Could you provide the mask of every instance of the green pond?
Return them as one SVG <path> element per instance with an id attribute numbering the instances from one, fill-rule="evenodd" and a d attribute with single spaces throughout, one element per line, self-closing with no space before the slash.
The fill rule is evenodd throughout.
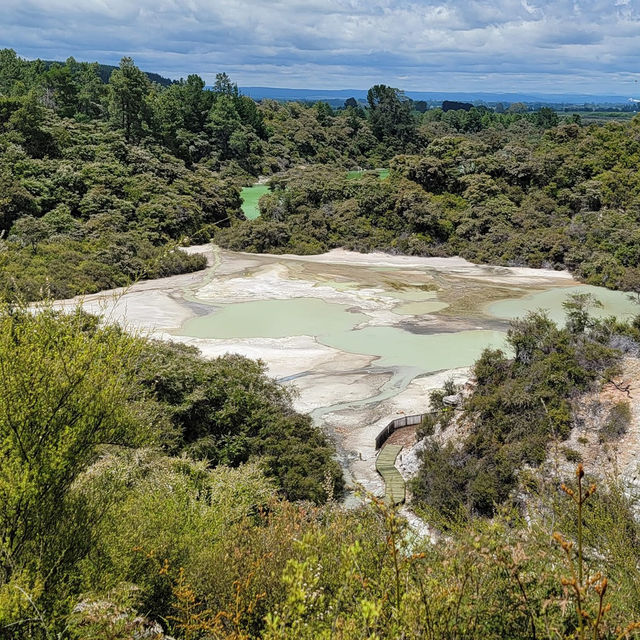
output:
<path id="1" fill-rule="evenodd" d="M 312 336 L 320 343 L 343 351 L 376 357 L 375 365 L 385 367 L 393 367 L 413 371 L 412 375 L 471 365 L 486 347 L 505 348 L 505 334 L 499 331 L 475 330 L 429 334 L 413 333 L 403 328 L 386 326 L 365 326 L 371 320 L 367 315 L 349 310 L 349 306 L 327 302 L 316 298 L 294 298 L 290 299 L 270 299 L 223 305 L 218 306 L 212 313 L 191 319 L 182 328 L 180 334 L 200 338 L 227 339 L 260 338 L 282 338 L 292 336 Z M 623 293 L 590 286 L 576 286 L 551 289 L 517 298 L 503 300 L 489 305 L 485 310 L 493 317 L 507 319 L 523 316 L 528 310 L 547 309 L 551 318 L 558 322 L 564 322 L 563 303 L 571 293 L 589 293 L 602 302 L 603 308 L 595 311 L 598 316 L 615 315 L 620 318 L 629 317 L 638 312 L 638 307 Z M 447 306 L 432 292 L 420 291 L 422 300 L 412 300 L 413 294 L 402 301 L 393 311 L 407 316 L 438 312 Z"/>
<path id="2" fill-rule="evenodd" d="M 587 285 L 578 286 L 557 288 L 535 293 L 522 297 L 502 300 L 489 305 L 486 310 L 491 315 L 498 318 L 511 319 L 524 316 L 527 312 L 542 309 L 547 311 L 551 319 L 560 324 L 565 322 L 566 315 L 562 304 L 570 294 L 590 294 L 602 303 L 602 308 L 593 308 L 590 314 L 596 317 L 616 316 L 621 319 L 628 319 L 640 313 L 640 306 L 631 300 L 625 293 Z"/>
<path id="3" fill-rule="evenodd" d="M 504 347 L 504 333 L 479 330 L 428 335 L 412 333 L 398 327 L 355 327 L 370 320 L 365 314 L 349 311 L 349 306 L 325 302 L 314 298 L 295 298 L 291 299 L 253 301 L 219 306 L 212 314 L 191 319 L 182 327 L 181 334 L 201 338 L 228 339 L 257 338 L 280 338 L 305 335 L 314 336 L 319 343 L 344 351 L 377 357 L 375 364 L 384 367 L 409 367 L 424 372 L 467 366 L 473 363 L 485 347 Z M 432 300 L 432 305 L 441 303 Z"/>
<path id="4" fill-rule="evenodd" d="M 420 370 L 425 373 L 468 366 L 474 363 L 485 348 L 505 348 L 505 334 L 495 331 L 476 330 L 426 335 L 412 333 L 396 327 L 367 327 L 359 330 L 334 333 L 318 337 L 318 341 L 326 345 L 353 353 L 378 356 L 375 364 L 384 367 L 409 367 Z"/>
<path id="5" fill-rule="evenodd" d="M 241 208 L 246 218 L 251 220 L 257 218 L 260 214 L 258 205 L 260 197 L 269 192 L 269 187 L 264 184 L 257 184 L 252 186 L 243 188 L 240 194 L 242 202 Z"/>
<path id="6" fill-rule="evenodd" d="M 397 306 L 394 310 L 395 313 L 402 315 L 422 315 L 435 313 L 444 309 L 449 306 L 447 303 L 436 300 L 428 300 L 426 301 L 419 301 L 411 302 Z"/>

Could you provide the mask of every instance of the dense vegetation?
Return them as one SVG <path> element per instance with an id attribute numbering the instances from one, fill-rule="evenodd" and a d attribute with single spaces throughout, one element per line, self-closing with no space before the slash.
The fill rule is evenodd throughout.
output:
<path id="1" fill-rule="evenodd" d="M 171 426 L 163 444 L 165 450 L 174 454 L 185 454 L 196 460 L 205 460 L 212 465 L 237 466 L 259 456 L 264 474 L 275 478 L 284 495 L 291 500 L 309 500 L 318 503 L 326 501 L 329 492 L 340 495 L 343 485 L 342 474 L 338 464 L 333 459 L 333 450 L 322 433 L 312 425 L 310 417 L 293 411 L 288 390 L 266 376 L 264 364 L 236 355 L 228 355 L 212 360 L 203 359 L 195 348 L 155 341 L 143 343 L 140 350 L 137 377 L 143 388 L 151 392 L 155 408 Z"/>
<path id="2" fill-rule="evenodd" d="M 339 111 L 322 102 L 314 105 L 252 101 L 223 73 L 210 91 L 196 74 L 170 85 L 154 83 L 126 57 L 105 83 L 98 64 L 27 62 L 6 49 L 0 53 L 0 221 L 4 289 L 31 300 L 49 291 L 58 298 L 128 283 L 135 278 L 168 275 L 203 267 L 203 258 L 176 251 L 176 243 L 204 242 L 213 237 L 225 246 L 254 251 L 320 252 L 340 245 L 363 251 L 374 249 L 426 255 L 461 255 L 478 262 L 567 268 L 590 283 L 630 290 L 640 289 L 640 238 L 637 121 L 581 125 L 579 115 L 561 119 L 549 107 L 531 113 L 518 102 L 496 113 L 483 106 L 424 110 L 397 90 L 379 84 L 370 89 L 366 109 L 349 99 Z M 247 223 L 240 212 L 238 186 L 249 183 L 259 174 L 272 175 L 272 192 L 262 199 L 262 219 Z M 390 180 L 345 181 L 344 168 L 386 166 L 392 168 Z"/>
<path id="3" fill-rule="evenodd" d="M 435 543 L 415 538 L 395 512 L 377 501 L 350 511 L 330 500 L 342 483 L 324 438 L 291 409 L 285 392 L 265 377 L 260 367 L 234 356 L 205 363 L 193 350 L 132 337 L 83 313 L 62 315 L 45 308 L 35 314 L 4 306 L 0 312 L 0 451 L 0 638 L 126 640 L 137 637 L 193 639 L 286 639 L 525 638 L 596 638 L 629 637 L 640 614 L 636 566 L 640 558 L 640 530 L 630 511 L 634 506 L 615 485 L 594 495 L 579 471 L 572 495 L 580 498 L 581 517 L 558 500 L 556 484 L 541 482 L 535 505 L 524 520 L 516 511 L 503 510 L 490 522 L 479 518 L 460 528 L 451 523 L 447 537 Z"/>
<path id="4" fill-rule="evenodd" d="M 455 390 L 451 388 L 431 395 L 435 406 L 442 408 L 444 414 L 427 416 L 418 435 L 427 439 L 421 454 L 422 466 L 412 485 L 417 501 L 448 517 L 476 515 L 492 516 L 502 503 L 514 499 L 514 491 L 522 484 L 520 474 L 524 468 L 538 468 L 550 454 L 548 445 L 565 441 L 576 422 L 577 402 L 583 393 L 594 390 L 615 378 L 623 352 L 637 356 L 640 349 L 640 315 L 631 325 L 621 324 L 614 319 L 596 320 L 589 316 L 589 308 L 593 302 L 588 295 L 575 295 L 565 303 L 568 318 L 565 328 L 560 328 L 542 312 L 531 313 L 526 318 L 512 322 L 507 338 L 512 355 L 499 350 L 486 350 L 472 368 L 475 382 L 472 394 L 464 400 L 462 413 L 456 416 L 442 404 L 442 396 Z M 628 403 L 622 402 L 600 426 L 600 438 L 605 441 L 614 440 L 625 432 L 630 419 Z M 444 444 L 437 436 L 456 422 L 470 426 L 464 436 Z M 564 454 L 569 458 L 576 453 L 567 449 Z"/>
<path id="5" fill-rule="evenodd" d="M 379 84 L 370 89 L 366 110 L 353 99 L 337 112 L 325 103 L 306 105 L 265 101 L 260 104 L 243 95 L 224 73 L 209 91 L 197 75 L 167 86 L 154 83 L 126 57 L 105 84 L 98 64 L 26 62 L 7 49 L 0 53 L 0 216 L 7 289 L 29 299 L 37 298 L 46 290 L 59 297 L 125 284 L 138 277 L 156 277 L 203 267 L 203 259 L 175 251 L 175 242 L 207 241 L 213 234 L 224 246 L 255 251 L 320 252 L 340 245 L 363 251 L 375 249 L 427 255 L 461 255 L 478 262 L 568 268 L 589 283 L 631 290 L 640 289 L 640 236 L 637 122 L 581 125 L 577 115 L 562 120 L 548 107 L 532 113 L 517 103 L 499 113 L 479 107 L 422 110 L 396 90 Z M 262 219 L 246 223 L 240 212 L 237 186 L 260 174 L 278 174 L 271 182 L 273 192 L 262 199 Z M 345 181 L 344 168 L 385 166 L 392 166 L 391 180 Z"/>

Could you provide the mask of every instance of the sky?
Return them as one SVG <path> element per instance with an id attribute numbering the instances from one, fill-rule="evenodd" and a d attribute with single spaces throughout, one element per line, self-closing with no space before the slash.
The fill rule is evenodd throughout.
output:
<path id="1" fill-rule="evenodd" d="M 414 91 L 470 91 L 604 94 L 637 96 L 640 91 L 640 0 L 126 0 L 0 0 L 0 47 L 14 48 L 22 57 L 65 60 L 68 56 L 115 65 L 123 55 L 130 55 L 140 67 L 175 79 L 197 72 L 211 85 L 217 72 L 225 71 L 241 86 L 260 86 L 332 89 L 365 89 L 378 82 Z"/>

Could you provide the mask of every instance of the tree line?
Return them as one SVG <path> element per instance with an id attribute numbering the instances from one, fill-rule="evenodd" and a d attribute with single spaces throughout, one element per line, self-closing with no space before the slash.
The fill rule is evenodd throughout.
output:
<path id="1" fill-rule="evenodd" d="M 313 104 L 258 102 L 240 94 L 236 84 L 222 72 L 210 89 L 197 74 L 168 85 L 154 82 L 126 57 L 104 83 L 98 63 L 25 61 L 8 49 L 0 51 L 0 182 L 4 194 L 0 202 L 0 226 L 5 292 L 28 299 L 51 295 L 65 297 L 125 284 L 137 278 L 156 277 L 203 268 L 204 260 L 175 250 L 177 244 L 209 241 L 221 228 L 232 227 L 233 240 L 220 233 L 220 241 L 243 248 L 262 247 L 308 252 L 335 246 L 443 254 L 456 251 L 485 262 L 565 265 L 592 280 L 618 287 L 622 277 L 633 278 L 631 248 L 620 260 L 605 248 L 593 267 L 582 266 L 588 259 L 571 251 L 572 234 L 564 229 L 576 213 L 585 219 L 571 229 L 587 229 L 602 222 L 589 213 L 617 205 L 605 184 L 612 169 L 610 158 L 630 159 L 631 147 L 589 163 L 584 152 L 597 138 L 618 136 L 608 144 L 622 143 L 626 133 L 615 124 L 604 130 L 581 126 L 574 116 L 561 122 L 550 108 L 528 113 L 514 104 L 502 114 L 480 107 L 421 110 L 398 89 L 378 84 L 369 90 L 365 107 L 350 99 L 338 111 L 323 102 Z M 362 202 L 354 215 L 351 191 L 330 202 L 325 192 L 321 201 L 357 219 L 327 233 L 332 242 L 301 232 L 305 239 L 282 240 L 287 233 L 269 229 L 267 209 L 264 220 L 245 227 L 240 209 L 239 186 L 253 182 L 258 175 L 276 176 L 274 188 L 306 165 L 323 166 L 338 183 L 345 168 L 393 166 L 405 180 L 377 186 L 375 207 Z M 493 238 L 505 216 L 509 250 L 498 256 Z M 539 247 L 539 225 L 558 236 Z M 303 208 L 303 230 L 316 204 L 310 200 Z M 563 164 L 566 154 L 573 156 L 574 172 Z M 257 243 L 242 240 L 246 234 L 263 236 Z M 308 181 L 303 173 L 295 191 L 303 190 Z M 364 226 L 355 242 L 350 230 Z M 410 186 L 411 196 L 403 193 L 414 181 L 423 191 Z M 281 212 L 278 224 L 289 225 Z M 544 212 L 553 209 L 553 220 Z"/>

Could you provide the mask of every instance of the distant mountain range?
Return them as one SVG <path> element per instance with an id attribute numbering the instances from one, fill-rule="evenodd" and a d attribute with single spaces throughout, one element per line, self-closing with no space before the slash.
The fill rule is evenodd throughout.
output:
<path id="1" fill-rule="evenodd" d="M 622 104 L 630 102 L 630 96 L 575 94 L 568 93 L 553 94 L 478 92 L 405 91 L 405 95 L 415 100 L 423 100 L 429 102 L 440 102 L 444 100 L 451 100 L 492 104 L 500 102 L 506 103 L 521 102 L 527 103 L 580 105 L 585 103 L 608 104 Z M 359 89 L 342 89 L 338 90 L 318 89 L 298 89 L 267 87 L 239 87 L 242 93 L 257 100 L 264 99 L 273 99 L 283 101 L 314 101 L 342 102 L 351 96 L 360 101 L 366 101 L 367 91 Z"/>
<path id="2" fill-rule="evenodd" d="M 521 102 L 531 104 L 577 105 L 589 104 L 608 105 L 618 105 L 639 102 L 638 96 L 580 94 L 565 93 L 557 94 L 505 92 L 459 92 L 413 91 L 405 91 L 406 96 L 416 101 L 423 100 L 427 102 L 437 103 L 448 100 L 494 105 L 499 102 L 506 103 Z M 340 105 L 348 98 L 352 97 L 361 102 L 366 102 L 367 90 L 359 89 L 300 89 L 251 86 L 247 87 L 239 87 L 241 93 L 256 100 L 271 99 L 282 101 L 306 101 L 310 102 L 325 101 L 335 106 Z M 149 80 L 166 87 L 177 81 L 152 72 L 144 71 Z M 108 82 L 112 72 L 117 66 L 98 63 L 99 74 L 104 83 Z M 44 64 L 49 67 L 53 64 L 64 64 L 64 62 L 44 60 Z"/>

